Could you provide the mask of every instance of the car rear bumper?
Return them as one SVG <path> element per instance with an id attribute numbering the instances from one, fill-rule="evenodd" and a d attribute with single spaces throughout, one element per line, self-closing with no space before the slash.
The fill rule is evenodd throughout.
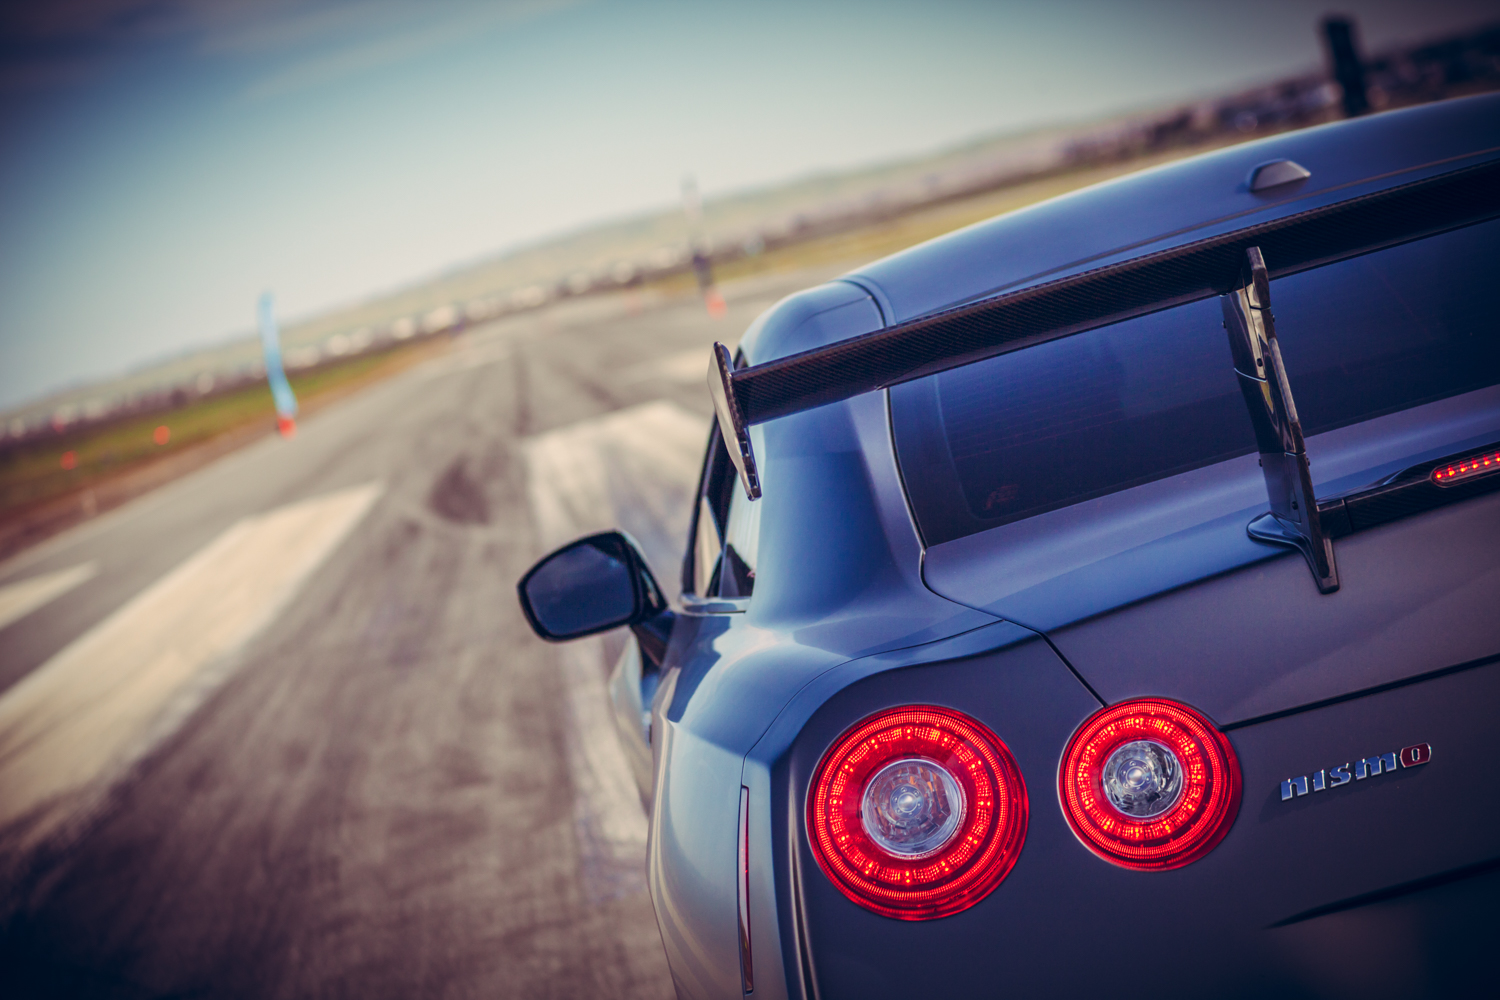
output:
<path id="1" fill-rule="evenodd" d="M 829 700 L 789 755 L 787 811 L 801 810 L 807 775 L 826 742 L 822 730 L 840 729 L 873 704 L 931 701 L 933 691 L 989 690 L 977 706 L 941 701 L 974 714 L 1006 740 L 1022 766 L 1031 801 L 1031 825 L 1021 859 L 1005 882 L 974 908 L 940 920 L 908 923 L 880 917 L 851 903 L 826 880 L 811 857 L 801 822 L 790 822 L 784 863 L 799 873 L 778 883 L 801 891 L 789 913 L 804 970 L 788 977 L 789 992 L 829 997 L 943 995 L 1214 995 L 1451 996 L 1481 971 L 1480 960 L 1500 923 L 1493 900 L 1500 883 L 1500 806 L 1490 781 L 1494 707 L 1500 704 L 1500 663 L 1475 665 L 1235 728 L 1229 733 L 1242 767 L 1244 796 L 1234 828 L 1212 854 L 1184 868 L 1162 872 L 1125 871 L 1094 856 L 1072 836 L 1058 805 L 1055 769 L 1068 735 L 1091 711 L 1075 701 L 1070 713 L 1019 698 L 1030 681 L 981 660 L 910 669 L 869 679 Z M 1432 745 L 1431 761 L 1283 800 L 1282 781 L 1424 743 Z"/>

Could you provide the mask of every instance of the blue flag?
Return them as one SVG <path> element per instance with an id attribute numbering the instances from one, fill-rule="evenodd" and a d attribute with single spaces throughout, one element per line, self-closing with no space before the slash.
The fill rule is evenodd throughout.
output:
<path id="1" fill-rule="evenodd" d="M 278 328 L 275 320 L 273 295 L 269 291 L 262 294 L 259 301 L 259 323 L 267 378 L 278 415 L 278 423 L 284 435 L 295 426 L 293 422 L 298 410 L 297 402 L 285 374 L 282 362 Z"/>

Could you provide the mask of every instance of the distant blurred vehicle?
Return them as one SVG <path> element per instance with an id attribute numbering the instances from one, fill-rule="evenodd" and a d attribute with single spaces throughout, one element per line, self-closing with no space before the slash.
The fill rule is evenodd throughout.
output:
<path id="1" fill-rule="evenodd" d="M 629 624 L 635 633 L 611 680 L 618 719 L 650 811 L 649 885 L 680 997 L 1457 995 L 1475 983 L 1500 923 L 1500 808 L 1490 764 L 1500 684 L 1500 336 L 1490 295 L 1500 263 L 1500 96 L 1486 95 L 1284 134 L 1112 181 L 956 232 L 782 301 L 748 328 L 734 356 L 717 347 L 709 378 L 719 417 L 705 458 L 678 608 L 671 608 L 629 537 L 611 531 L 551 554 L 520 582 L 521 601 L 540 636 L 558 640 Z"/>

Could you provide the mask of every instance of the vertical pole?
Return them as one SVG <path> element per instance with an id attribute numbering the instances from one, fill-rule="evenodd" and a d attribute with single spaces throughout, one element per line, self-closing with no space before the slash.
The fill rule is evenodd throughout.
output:
<path id="1" fill-rule="evenodd" d="M 694 176 L 686 175 L 682 182 L 683 205 L 688 227 L 688 237 L 693 269 L 710 317 L 721 318 L 727 311 L 727 306 L 715 285 L 710 261 L 704 249 L 704 241 L 702 237 L 702 215 L 701 200 Z"/>
<path id="2" fill-rule="evenodd" d="M 1366 87 L 1364 67 L 1357 48 L 1354 23 L 1349 19 L 1341 17 L 1327 17 L 1322 24 L 1323 33 L 1333 78 L 1341 86 L 1343 107 L 1346 117 L 1356 117 L 1368 112 L 1370 108 Z"/>

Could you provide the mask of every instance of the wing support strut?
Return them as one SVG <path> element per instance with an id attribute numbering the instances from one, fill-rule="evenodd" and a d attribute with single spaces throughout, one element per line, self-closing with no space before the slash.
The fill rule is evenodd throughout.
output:
<path id="1" fill-rule="evenodd" d="M 728 349 L 716 343 L 707 378 L 724 441 L 749 498 L 759 497 L 761 485 L 747 427 L 1142 315 L 1220 295 L 1247 332 L 1252 316 L 1269 318 L 1269 306 L 1250 304 L 1252 276 L 1242 275 L 1248 249 L 1272 254 L 1277 278 L 1500 216 L 1500 157 L 1478 163 L 1129 258 L 1076 271 L 1085 261 L 1074 262 L 1060 278 L 1041 273 L 980 298 L 869 333 L 756 365 L 735 365 Z M 1289 499 L 1272 501 L 1279 529 L 1295 524 L 1312 495 L 1309 486 L 1292 509 Z M 1334 590 L 1337 579 L 1330 550 L 1323 556 L 1311 555 L 1320 584 Z M 1304 517 L 1294 537 L 1326 548 Z M 1294 408 L 1288 424 L 1277 409 L 1272 432 L 1289 434 L 1296 423 Z M 1275 380 L 1249 366 L 1241 375 L 1269 384 Z M 1255 413 L 1282 398 L 1272 393 Z M 1285 447 L 1277 455 L 1299 454 Z M 1269 349 L 1273 334 L 1262 338 Z"/>
<path id="2" fill-rule="evenodd" d="M 737 403 L 732 375 L 735 367 L 728 350 L 722 343 L 714 342 L 707 375 L 708 388 L 713 403 L 718 427 L 730 459 L 737 471 L 742 485 L 749 500 L 757 500 L 761 495 L 759 475 L 752 445 L 742 411 Z"/>
<path id="3" fill-rule="evenodd" d="M 1283 362 L 1271 307 L 1268 271 L 1259 246 L 1247 248 L 1240 287 L 1220 297 L 1238 381 L 1248 407 L 1255 432 L 1271 510 L 1253 519 L 1246 528 L 1251 539 L 1296 548 L 1303 553 L 1321 593 L 1332 593 L 1340 587 L 1332 540 L 1324 530 L 1316 501 L 1302 429 Z"/>

